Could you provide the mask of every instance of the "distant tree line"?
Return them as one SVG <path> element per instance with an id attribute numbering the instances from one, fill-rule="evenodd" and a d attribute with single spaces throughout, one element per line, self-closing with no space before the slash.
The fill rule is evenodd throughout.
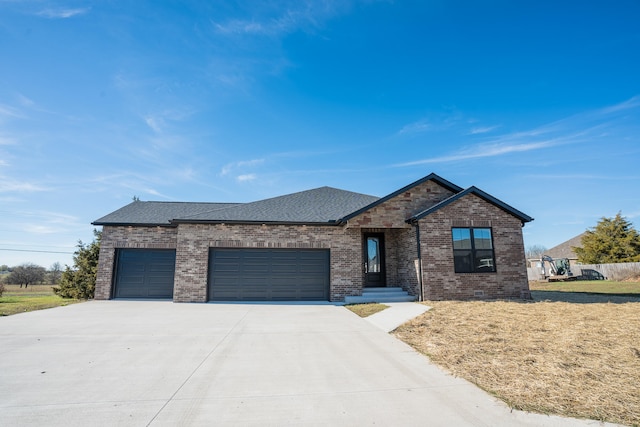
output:
<path id="1" fill-rule="evenodd" d="M 55 262 L 48 270 L 41 266 L 31 263 L 26 263 L 16 266 L 10 267 L 6 265 L 0 265 L 0 271 L 3 284 L 12 284 L 27 288 L 30 285 L 42 285 L 40 284 L 56 285 L 61 280 L 62 270 L 60 263 Z"/>
<path id="2" fill-rule="evenodd" d="M 79 240 L 73 259 L 73 266 L 67 266 L 62 270 L 60 263 L 54 263 L 49 270 L 32 263 L 26 263 L 18 266 L 10 267 L 6 265 L 0 265 L 0 297 L 2 294 L 3 284 L 11 284 L 26 288 L 31 285 L 47 284 L 53 286 L 54 293 L 64 298 L 89 299 L 93 298 L 94 294 L 101 237 L 101 231 L 94 230 L 95 240 L 88 245 Z"/>

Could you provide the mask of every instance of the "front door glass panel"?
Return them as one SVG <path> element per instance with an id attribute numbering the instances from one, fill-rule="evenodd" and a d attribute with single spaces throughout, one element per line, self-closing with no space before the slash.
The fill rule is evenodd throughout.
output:
<path id="1" fill-rule="evenodd" d="M 381 264 L 380 241 L 380 237 L 367 237 L 367 254 L 368 252 L 367 261 L 367 273 L 377 273 L 381 272 Z"/>

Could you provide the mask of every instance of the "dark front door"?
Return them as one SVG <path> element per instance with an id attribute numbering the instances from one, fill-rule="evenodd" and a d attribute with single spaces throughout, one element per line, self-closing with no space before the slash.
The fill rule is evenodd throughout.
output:
<path id="1" fill-rule="evenodd" d="M 382 287 L 386 286 L 385 274 L 386 276 L 385 267 L 384 233 L 368 233 L 364 235 L 364 270 L 365 276 L 364 287 Z"/>

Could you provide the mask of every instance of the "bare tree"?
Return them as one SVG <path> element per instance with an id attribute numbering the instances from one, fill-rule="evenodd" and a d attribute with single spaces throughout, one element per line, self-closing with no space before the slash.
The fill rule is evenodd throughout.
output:
<path id="1" fill-rule="evenodd" d="M 60 263 L 59 262 L 55 262 L 50 268 L 48 272 L 48 279 L 50 284 L 52 285 L 56 285 L 59 281 L 61 277 L 62 273 L 62 267 Z"/>
<path id="2" fill-rule="evenodd" d="M 530 260 L 531 259 L 540 259 L 543 254 L 547 251 L 547 248 L 541 245 L 534 244 L 527 247 L 525 251 L 526 259 Z"/>
<path id="3" fill-rule="evenodd" d="M 45 268 L 32 263 L 26 263 L 12 268 L 12 272 L 7 279 L 7 283 L 19 284 L 21 289 L 24 284 L 25 288 L 36 283 L 40 283 L 44 280 L 46 272 Z"/>

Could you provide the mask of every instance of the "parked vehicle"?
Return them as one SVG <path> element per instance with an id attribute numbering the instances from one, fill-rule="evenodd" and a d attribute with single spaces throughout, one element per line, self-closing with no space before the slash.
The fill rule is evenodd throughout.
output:
<path id="1" fill-rule="evenodd" d="M 606 277 L 603 276 L 603 274 L 596 270 L 592 269 L 581 269 L 581 275 L 579 276 L 579 280 L 606 280 Z"/>

